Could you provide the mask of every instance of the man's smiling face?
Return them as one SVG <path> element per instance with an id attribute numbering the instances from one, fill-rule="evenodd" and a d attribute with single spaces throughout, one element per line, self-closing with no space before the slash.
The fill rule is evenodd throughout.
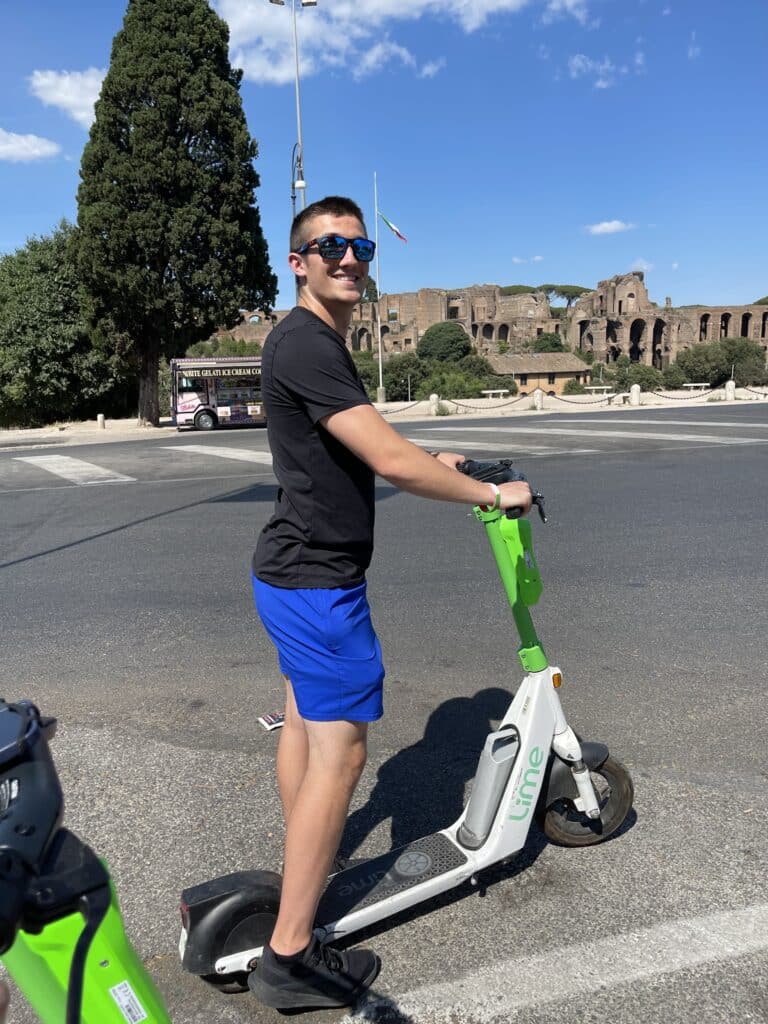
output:
<path id="1" fill-rule="evenodd" d="M 315 246 L 301 255 L 291 253 L 289 259 L 290 267 L 306 279 L 305 289 L 308 299 L 316 301 L 326 308 L 331 309 L 340 305 L 353 306 L 360 301 L 369 273 L 369 264 L 356 259 L 349 245 L 340 261 L 324 259 Z M 306 225 L 305 242 L 324 235 L 333 234 L 348 238 L 366 237 L 364 225 L 354 216 L 336 216 L 329 214 L 322 214 L 311 219 Z"/>

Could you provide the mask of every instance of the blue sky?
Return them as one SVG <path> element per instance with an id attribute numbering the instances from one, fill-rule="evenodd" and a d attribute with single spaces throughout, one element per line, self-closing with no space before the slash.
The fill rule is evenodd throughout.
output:
<path id="1" fill-rule="evenodd" d="M 768 293 L 765 102 L 768 82 L 768 2 L 743 0 L 728 4 L 690 0 L 319 0 L 315 8 L 298 9 L 307 200 L 331 193 L 349 194 L 361 202 L 373 237 L 373 174 L 378 172 L 379 208 L 409 239 L 405 245 L 379 224 L 382 291 L 466 285 L 557 282 L 594 286 L 598 280 L 636 268 L 644 269 L 652 299 L 680 304 L 744 304 Z M 49 233 L 63 216 L 75 220 L 79 162 L 100 82 L 127 0 L 29 0 L 0 2 L 0 252 L 14 251 L 30 236 Z M 258 201 L 273 267 L 280 279 L 279 308 L 292 304 L 292 282 L 285 263 L 290 212 L 291 155 L 296 129 L 290 2 L 282 9 L 263 0 L 217 0 L 212 4 L 230 24 L 233 62 L 245 70 L 242 95 L 251 133 L 260 144 Z"/>

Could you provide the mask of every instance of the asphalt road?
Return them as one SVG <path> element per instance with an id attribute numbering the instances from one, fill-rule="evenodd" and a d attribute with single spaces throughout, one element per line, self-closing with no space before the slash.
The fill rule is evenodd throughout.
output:
<path id="1" fill-rule="evenodd" d="M 548 499 L 549 523 L 533 527 L 546 592 L 534 616 L 549 657 L 564 670 L 563 705 L 570 722 L 586 737 L 605 741 L 635 777 L 635 815 L 621 836 L 581 852 L 551 846 L 535 833 L 514 865 L 492 873 L 483 894 L 464 889 L 367 937 L 385 963 L 374 994 L 353 1018 L 384 1024 L 608 1022 L 612 1024 L 768 1021 L 768 924 L 763 686 L 766 678 L 766 542 L 768 414 L 758 403 L 693 408 L 489 420 L 441 419 L 397 428 L 423 444 L 480 456 L 511 455 Z M 67 824 L 107 857 L 117 883 L 129 933 L 165 995 L 174 1022 L 260 1024 L 279 1019 L 248 996 L 224 997 L 181 972 L 176 953 L 179 891 L 186 885 L 242 867 L 280 865 L 282 824 L 272 776 L 276 734 L 263 732 L 255 718 L 281 703 L 275 660 L 252 609 L 248 563 L 257 532 L 269 514 L 274 490 L 264 430 L 246 430 L 103 445 L 0 451 L 0 565 L 2 584 L 0 695 L 32 698 L 61 721 L 54 749 L 68 801 Z M 370 756 L 346 835 L 347 852 L 378 853 L 455 820 L 489 722 L 498 719 L 520 676 L 512 625 L 482 531 L 462 507 L 411 498 L 381 483 L 377 513 L 377 555 L 369 576 L 371 600 L 388 667 L 385 718 L 371 731 Z M 34 1018 L 17 997 L 11 1024 L 31 1024 Z M 331 1011 L 303 1017 L 308 1021 L 348 1020 Z M 40 463 L 40 456 L 77 461 Z"/>

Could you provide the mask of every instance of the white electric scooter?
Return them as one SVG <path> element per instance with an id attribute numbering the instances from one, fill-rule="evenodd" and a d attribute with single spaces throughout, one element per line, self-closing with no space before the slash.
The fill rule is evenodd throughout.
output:
<path id="1" fill-rule="evenodd" d="M 542 587 L 533 550 L 530 522 L 515 515 L 519 510 L 489 512 L 477 506 L 475 516 L 485 527 L 520 637 L 518 654 L 526 675 L 497 730 L 487 737 L 467 804 L 458 820 L 447 828 L 330 876 L 316 915 L 316 931 L 323 941 L 354 933 L 473 879 L 484 869 L 504 861 L 523 848 L 534 818 L 550 840 L 565 846 L 588 846 L 605 840 L 622 826 L 632 808 L 633 788 L 631 777 L 601 743 L 581 742 L 565 720 L 558 693 L 563 678 L 559 669 L 549 664 L 532 624 L 529 607 L 538 601 Z M 255 870 L 234 873 L 188 888 L 182 893 L 180 954 L 184 968 L 225 991 L 243 991 L 270 936 L 279 907 L 281 876 L 273 872 Z M 498 483 L 523 478 L 504 460 L 494 463 L 465 462 L 460 468 L 476 478 Z M 533 499 L 545 521 L 541 494 Z"/>

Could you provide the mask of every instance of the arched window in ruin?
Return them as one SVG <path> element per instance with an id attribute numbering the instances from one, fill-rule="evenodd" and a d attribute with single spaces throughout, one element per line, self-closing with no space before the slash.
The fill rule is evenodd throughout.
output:
<path id="1" fill-rule="evenodd" d="M 663 367 L 663 341 L 666 324 L 663 320 L 657 318 L 654 324 L 652 344 L 652 365 L 657 369 L 661 370 Z"/>
<path id="2" fill-rule="evenodd" d="M 390 329 L 387 325 L 382 325 L 380 331 L 381 337 L 382 339 L 387 335 L 390 333 Z"/>
<path id="3" fill-rule="evenodd" d="M 473 339 L 477 339 L 478 329 L 478 324 L 476 323 L 472 323 L 471 328 L 472 335 Z"/>
<path id="4" fill-rule="evenodd" d="M 363 350 L 371 352 L 372 348 L 372 341 L 371 332 L 365 328 L 361 328 L 358 333 L 359 347 Z"/>
<path id="5" fill-rule="evenodd" d="M 594 347 L 594 340 L 593 336 L 591 332 L 587 332 L 585 335 L 583 340 L 582 351 L 588 352 L 589 351 L 593 351 Z"/>
<path id="6" fill-rule="evenodd" d="M 606 325 L 606 346 L 614 345 L 618 345 L 618 337 L 621 327 L 621 323 L 617 321 L 609 320 Z"/>
<path id="7" fill-rule="evenodd" d="M 621 354 L 621 349 L 619 345 L 612 345 L 607 348 L 606 355 L 606 362 L 616 362 Z"/>
<path id="8" fill-rule="evenodd" d="M 720 339 L 729 337 L 731 314 L 727 312 L 721 315 L 720 320 L 720 328 L 719 335 Z"/>
<path id="9" fill-rule="evenodd" d="M 706 313 L 701 315 L 700 319 L 699 340 L 701 342 L 705 342 L 708 340 L 710 320 L 710 314 Z"/>
<path id="10" fill-rule="evenodd" d="M 360 332 L 352 330 L 351 341 L 352 351 L 360 351 Z"/>
<path id="11" fill-rule="evenodd" d="M 501 324 L 498 329 L 498 341 L 506 343 L 508 342 L 509 334 L 509 325 L 505 324 Z"/>
<path id="12" fill-rule="evenodd" d="M 768 335 L 768 312 L 762 314 L 761 331 L 760 339 L 765 339 Z"/>
<path id="13" fill-rule="evenodd" d="M 646 325 L 645 321 L 641 319 L 637 319 L 632 323 L 630 331 L 630 336 L 629 357 L 632 362 L 640 362 L 645 349 L 644 340 Z"/>
<path id="14" fill-rule="evenodd" d="M 487 341 L 491 341 L 493 338 L 493 324 L 487 323 L 483 326 L 482 332 L 482 336 L 483 340 Z"/>
<path id="15" fill-rule="evenodd" d="M 747 312 L 742 315 L 741 320 L 740 337 L 745 338 L 749 338 L 750 334 L 751 322 L 752 314 Z"/>
<path id="16" fill-rule="evenodd" d="M 579 349 L 583 352 L 585 349 L 585 337 L 587 333 L 589 322 L 588 320 L 579 321 Z"/>
<path id="17" fill-rule="evenodd" d="M 636 298 L 635 293 L 629 292 L 627 295 L 627 307 L 626 312 L 629 313 L 636 311 Z"/>

